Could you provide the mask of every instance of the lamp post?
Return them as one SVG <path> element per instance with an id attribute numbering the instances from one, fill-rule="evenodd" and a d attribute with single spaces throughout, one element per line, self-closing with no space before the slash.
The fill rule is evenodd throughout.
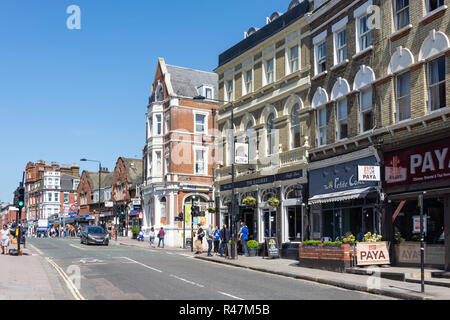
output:
<path id="1" fill-rule="evenodd" d="M 230 230 L 230 233 L 232 237 L 231 250 L 231 258 L 233 259 L 238 258 L 235 251 L 236 243 L 235 243 L 237 236 L 237 229 L 235 225 L 235 191 L 234 193 L 235 185 L 234 181 L 235 171 L 235 157 L 234 134 L 234 111 L 232 105 L 231 110 L 231 124 L 232 136 L 231 140 L 232 158 L 232 184 L 231 205 L 230 222 L 229 226 Z M 205 100 L 205 99 L 217 102 L 228 103 L 228 101 L 207 98 L 200 95 L 193 98 L 195 100 Z"/>
<path id="2" fill-rule="evenodd" d="M 195 196 L 192 196 L 191 199 L 191 252 L 193 252 L 194 233 L 193 226 L 193 208 L 194 206 Z"/>
<path id="3" fill-rule="evenodd" d="M 80 161 L 85 162 L 95 162 L 99 163 L 99 184 L 98 191 L 99 195 L 98 204 L 98 213 L 100 218 L 101 208 L 101 171 L 102 169 L 101 162 L 97 160 L 90 160 L 83 158 L 84 159 L 80 159 Z"/>

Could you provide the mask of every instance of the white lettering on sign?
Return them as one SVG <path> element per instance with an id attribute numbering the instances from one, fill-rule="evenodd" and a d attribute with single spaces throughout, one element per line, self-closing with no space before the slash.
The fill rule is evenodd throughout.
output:
<path id="1" fill-rule="evenodd" d="M 436 166 L 441 170 L 445 169 L 445 160 L 447 156 L 448 152 L 448 147 L 446 147 L 441 150 L 439 149 L 434 150 L 434 152 L 426 152 L 423 156 L 420 154 L 414 154 L 410 156 L 410 174 L 416 174 L 418 169 L 421 173 L 425 173 L 430 170 L 431 172 L 436 171 Z M 450 168 L 450 160 L 449 158 L 448 168 Z"/>

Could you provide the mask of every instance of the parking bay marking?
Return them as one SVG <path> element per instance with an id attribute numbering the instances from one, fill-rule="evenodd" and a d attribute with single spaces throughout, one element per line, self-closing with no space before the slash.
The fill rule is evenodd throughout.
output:
<path id="1" fill-rule="evenodd" d="M 162 271 L 160 270 L 149 266 L 134 260 L 127 257 L 121 257 L 123 258 L 130 261 L 135 263 L 152 270 L 157 272 L 162 273 Z"/>

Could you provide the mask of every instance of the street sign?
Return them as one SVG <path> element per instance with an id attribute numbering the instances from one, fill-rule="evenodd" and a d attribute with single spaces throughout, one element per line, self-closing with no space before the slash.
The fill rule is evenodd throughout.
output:
<path id="1" fill-rule="evenodd" d="M 238 164 L 248 164 L 248 153 L 249 155 L 248 148 L 248 144 L 246 143 L 235 143 L 235 163 Z"/>
<path id="2" fill-rule="evenodd" d="M 70 209 L 73 213 L 74 212 L 78 211 L 78 206 L 76 204 L 72 204 L 70 207 Z"/>
<path id="3" fill-rule="evenodd" d="M 114 206 L 113 202 L 111 201 L 105 201 L 105 207 L 109 208 Z"/>

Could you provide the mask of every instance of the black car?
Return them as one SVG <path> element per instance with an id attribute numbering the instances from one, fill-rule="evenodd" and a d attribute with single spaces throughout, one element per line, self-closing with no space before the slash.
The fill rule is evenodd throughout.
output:
<path id="1" fill-rule="evenodd" d="M 82 229 L 80 238 L 80 242 L 86 244 L 95 244 L 108 245 L 109 243 L 109 235 L 102 227 L 98 226 L 87 226 Z"/>

